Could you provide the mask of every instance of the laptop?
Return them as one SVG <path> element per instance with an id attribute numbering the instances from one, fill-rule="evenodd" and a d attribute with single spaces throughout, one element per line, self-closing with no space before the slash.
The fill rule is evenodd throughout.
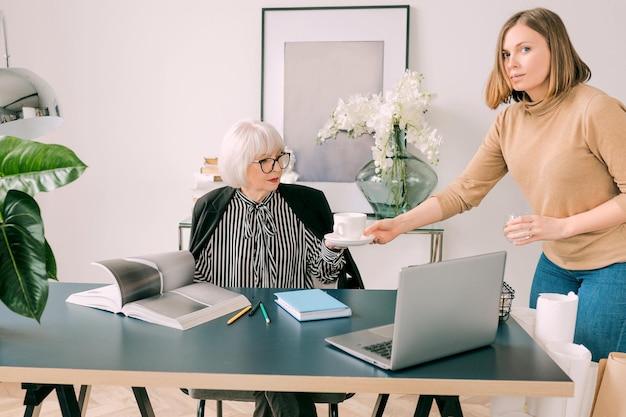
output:
<path id="1" fill-rule="evenodd" d="M 401 268 L 396 298 L 395 318 L 393 324 L 352 332 L 325 338 L 327 343 L 349 354 L 386 370 L 397 370 L 489 345 L 495 341 L 499 320 L 500 300 L 507 252 L 502 251 L 440 262 Z"/>

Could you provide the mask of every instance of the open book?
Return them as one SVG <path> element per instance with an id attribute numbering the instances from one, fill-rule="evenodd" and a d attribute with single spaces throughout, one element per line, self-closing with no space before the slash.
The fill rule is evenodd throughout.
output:
<path id="1" fill-rule="evenodd" d="M 114 278 L 116 283 L 102 287 L 73 294 L 66 299 L 67 302 L 122 314 L 149 322 L 183 330 L 202 324 L 250 305 L 249 300 L 244 295 L 228 290 L 207 282 L 194 283 L 194 259 L 190 251 L 182 250 L 141 256 L 100 261 L 93 264 L 105 268 Z"/>

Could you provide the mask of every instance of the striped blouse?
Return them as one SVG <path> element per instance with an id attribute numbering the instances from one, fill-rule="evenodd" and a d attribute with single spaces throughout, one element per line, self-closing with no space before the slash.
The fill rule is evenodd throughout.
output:
<path id="1" fill-rule="evenodd" d="M 276 192 L 272 192 L 260 203 L 253 201 L 238 190 L 226 209 L 223 217 L 196 261 L 195 276 L 196 281 L 208 281 L 224 287 L 313 288 L 315 279 L 324 284 L 336 280 L 345 263 L 342 251 L 336 252 L 331 250 L 300 221 L 283 198 Z"/>

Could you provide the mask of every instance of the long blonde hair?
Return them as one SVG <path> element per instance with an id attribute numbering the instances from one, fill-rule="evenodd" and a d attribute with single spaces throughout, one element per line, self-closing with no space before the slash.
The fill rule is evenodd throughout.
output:
<path id="1" fill-rule="evenodd" d="M 550 53 L 550 68 L 548 92 L 544 100 L 556 99 L 576 85 L 588 81 L 591 77 L 591 70 L 579 56 L 573 46 L 563 22 L 557 14 L 544 8 L 537 8 L 519 12 L 514 15 L 504 24 L 499 33 L 495 54 L 494 66 L 488 79 L 485 94 L 485 101 L 492 110 L 504 103 L 508 103 L 512 100 L 518 102 L 528 98 L 525 92 L 514 90 L 506 71 L 503 54 L 503 43 L 508 30 L 517 24 L 524 24 L 541 35 L 546 39 Z"/>

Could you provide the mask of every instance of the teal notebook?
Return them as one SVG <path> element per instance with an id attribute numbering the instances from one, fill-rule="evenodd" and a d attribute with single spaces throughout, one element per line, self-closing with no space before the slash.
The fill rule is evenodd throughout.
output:
<path id="1" fill-rule="evenodd" d="M 320 289 L 306 289 L 304 290 L 294 290 L 275 293 L 275 302 L 295 318 L 300 321 L 306 321 L 327 319 L 345 317 L 350 317 L 352 313 L 350 307 L 341 302 L 324 291 Z"/>

